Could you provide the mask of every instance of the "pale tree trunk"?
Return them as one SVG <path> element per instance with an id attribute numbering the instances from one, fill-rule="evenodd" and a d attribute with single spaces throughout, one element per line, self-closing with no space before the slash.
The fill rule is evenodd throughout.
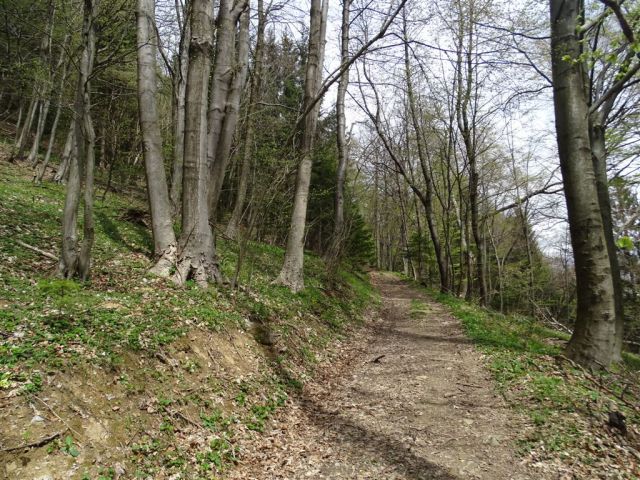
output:
<path id="1" fill-rule="evenodd" d="M 258 10 L 258 20 L 254 67 L 250 85 L 250 94 L 246 116 L 244 147 L 241 167 L 239 175 L 236 198 L 233 211 L 225 232 L 228 237 L 235 238 L 244 213 L 248 182 L 251 166 L 251 159 L 254 151 L 253 147 L 255 132 L 255 120 L 262 82 L 264 55 L 264 39 L 266 24 L 266 18 L 264 10 L 264 0 L 258 0 L 257 6 Z"/>
<path id="2" fill-rule="evenodd" d="M 615 292 L 605 231 L 600 207 L 589 135 L 588 115 L 589 111 L 585 85 L 586 77 L 582 63 L 572 61 L 581 55 L 581 40 L 578 35 L 582 4 L 581 0 L 550 0 L 550 13 L 552 40 L 552 70 L 554 86 L 554 101 L 559 153 L 575 264 L 577 295 L 577 316 L 574 331 L 567 347 L 567 356 L 587 366 L 607 367 L 620 356 L 620 345 L 616 340 L 616 317 Z"/>
<path id="3" fill-rule="evenodd" d="M 40 48 L 40 59 L 43 67 L 47 65 L 48 77 L 40 86 L 41 105 L 38 120 L 36 124 L 36 133 L 27 160 L 34 168 L 38 161 L 37 156 L 51 102 L 51 98 L 53 91 L 52 78 L 55 71 L 52 71 L 52 64 L 51 45 L 53 33 L 55 10 L 55 2 L 50 1 L 47 22 L 47 26 L 46 33 L 42 40 Z M 64 45 L 63 47 L 57 69 L 62 64 L 64 51 Z"/>
<path id="4" fill-rule="evenodd" d="M 210 170 L 207 163 L 207 124 L 208 86 L 211 69 L 210 53 L 213 47 L 212 14 L 213 1 L 205 0 L 192 0 L 190 7 L 191 38 L 189 46 L 189 64 L 187 77 L 185 111 L 185 136 L 182 207 L 182 228 L 179 244 L 178 260 L 173 280 L 180 286 L 192 277 L 200 287 L 206 287 L 209 280 L 222 281 L 215 253 L 212 230 L 209 224 L 208 200 L 210 181 Z"/>
<path id="5" fill-rule="evenodd" d="M 30 102 L 26 117 L 19 135 L 13 147 L 10 161 L 19 160 L 22 158 L 32 127 L 36 112 L 40 104 L 40 103 L 36 98 L 36 90 L 34 87 L 32 95 L 33 96 Z"/>
<path id="6" fill-rule="evenodd" d="M 304 289 L 304 245 L 307 209 L 312 166 L 312 152 L 315 138 L 319 109 L 319 101 L 305 117 L 300 152 L 301 160 L 298 167 L 294 202 L 283 266 L 275 282 L 288 287 L 294 292 Z M 305 77 L 304 98 L 302 111 L 306 111 L 312 103 L 317 92 L 322 74 L 323 58 L 328 4 L 328 0 L 311 0 L 309 44 L 307 61 L 305 69 Z"/>
<path id="7" fill-rule="evenodd" d="M 240 2 L 233 9 L 229 8 L 223 16 L 223 6 L 227 0 L 221 2 L 217 32 L 216 61 L 214 69 L 212 85 L 210 119 L 213 123 L 209 125 L 209 132 L 210 136 L 208 153 L 212 168 L 211 172 L 212 186 L 209 199 L 210 221 L 212 225 L 216 225 L 218 204 L 226 172 L 231 156 L 231 150 L 239 116 L 241 95 L 245 87 L 248 69 L 249 41 L 249 14 L 248 1 Z M 234 59 L 234 44 L 237 19 L 240 19 L 239 31 L 237 37 L 237 51 Z M 231 31 L 229 35 L 225 35 L 227 31 Z"/>
<path id="8" fill-rule="evenodd" d="M 411 121 L 416 139 L 421 170 L 425 181 L 425 187 L 424 194 L 420 197 L 424 206 L 427 224 L 434 249 L 439 274 L 440 286 L 440 291 L 445 294 L 449 289 L 448 267 L 446 257 L 443 251 L 433 208 L 433 180 L 430 173 L 427 156 L 427 149 L 424 143 L 423 131 L 415 97 L 409 59 L 409 41 L 407 29 L 406 10 L 403 10 L 403 24 L 405 73 L 406 79 L 408 100 L 411 117 Z"/>
<path id="9" fill-rule="evenodd" d="M 41 182 L 45 174 L 48 165 L 50 161 L 55 141 L 58 125 L 62 110 L 62 105 L 64 86 L 66 82 L 68 70 L 68 62 L 65 61 L 60 79 L 57 101 L 56 111 L 50 135 L 46 154 L 42 164 L 36 176 L 36 182 Z M 64 48 L 61 54 L 61 61 L 64 54 Z M 67 43 L 65 38 L 65 47 Z"/>
<path id="10" fill-rule="evenodd" d="M 34 137 L 31 149 L 27 157 L 26 161 L 31 164 L 31 167 L 35 167 L 38 161 L 37 156 L 39 149 L 41 139 L 43 134 L 46 121 L 51 103 L 50 98 L 46 98 L 46 99 L 42 101 L 38 119 L 37 124 L 35 137 Z"/>
<path id="11" fill-rule="evenodd" d="M 338 155 L 338 163 L 336 175 L 336 188 L 334 198 L 334 225 L 330 247 L 325 258 L 330 262 L 336 262 L 340 257 L 345 238 L 344 211 L 344 188 L 349 157 L 346 133 L 345 99 L 349 81 L 349 72 L 348 63 L 350 58 L 349 51 L 350 19 L 350 8 L 353 0 L 342 0 L 341 47 L 341 65 L 344 69 L 338 84 L 336 103 L 337 131 L 336 136 Z"/>
<path id="12" fill-rule="evenodd" d="M 173 161 L 170 194 L 170 198 L 173 210 L 173 214 L 177 215 L 180 209 L 183 177 L 185 105 L 186 84 L 187 80 L 189 61 L 190 23 L 190 19 L 188 13 L 184 16 L 184 25 L 181 38 L 176 75 L 174 100 L 175 104 L 174 127 L 174 156 Z M 187 13 L 189 9 L 187 6 Z"/>
<path id="13" fill-rule="evenodd" d="M 21 98 L 19 105 L 18 118 L 16 124 L 16 131 L 15 135 L 14 144 L 17 144 L 19 138 L 23 115 L 24 107 L 24 103 L 22 99 Z"/>
<path id="14" fill-rule="evenodd" d="M 94 239 L 93 196 L 95 134 L 91 116 L 90 79 L 94 66 L 96 37 L 95 26 L 99 0 L 84 0 L 82 36 L 82 50 L 79 66 L 78 83 L 75 104 L 74 138 L 76 154 L 71 157 L 69 179 L 67 186 L 63 216 L 62 247 L 58 273 L 65 278 L 79 278 L 84 281 L 89 277 L 91 251 Z M 82 188 L 81 171 L 84 170 L 84 205 L 83 240 L 78 253 L 77 226 L 77 216 Z"/>
<path id="15" fill-rule="evenodd" d="M 63 150 L 60 163 L 56 172 L 53 179 L 55 183 L 64 183 L 68 172 L 71 157 L 75 154 L 74 148 L 75 144 L 74 137 L 74 124 L 72 123 L 69 129 Z"/>
<path id="16" fill-rule="evenodd" d="M 459 10 L 460 17 L 459 19 L 457 63 L 458 89 L 456 106 L 458 121 L 458 127 L 462 136 L 469 168 L 469 185 L 468 190 L 471 219 L 471 230 L 476 248 L 476 253 L 479 299 L 481 305 L 487 305 L 488 293 L 486 274 L 486 264 L 485 241 L 484 236 L 481 230 L 479 215 L 479 173 L 477 148 L 475 134 L 475 118 L 469 118 L 469 105 L 472 99 L 473 91 L 474 68 L 473 57 L 473 30 L 474 26 L 473 19 L 473 4 L 469 4 L 469 16 L 466 33 L 465 29 L 465 21 L 462 17 L 463 10 Z M 467 50 L 463 53 L 465 34 L 467 38 Z"/>
<path id="17" fill-rule="evenodd" d="M 154 245 L 154 254 L 157 260 L 150 272 L 165 277 L 169 276 L 176 260 L 177 248 L 176 239 L 172 224 L 172 217 L 162 151 L 162 138 L 159 124 L 156 98 L 157 92 L 157 76 L 156 56 L 157 50 L 155 22 L 155 0 L 138 0 L 137 23 L 137 44 L 138 60 L 137 64 L 139 117 L 143 143 L 143 150 Z"/>

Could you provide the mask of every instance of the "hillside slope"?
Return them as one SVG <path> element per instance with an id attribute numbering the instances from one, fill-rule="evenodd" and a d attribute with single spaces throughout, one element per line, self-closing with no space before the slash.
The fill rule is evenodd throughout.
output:
<path id="1" fill-rule="evenodd" d="M 262 244 L 249 244 L 238 290 L 212 287 L 205 291 L 190 285 L 183 289 L 148 275 L 150 239 L 144 200 L 133 194 L 109 194 L 96 202 L 96 240 L 91 282 L 86 285 L 55 279 L 55 260 L 60 244 L 60 218 L 65 187 L 51 184 L 33 185 L 29 169 L 0 161 L 0 421 L 4 426 L 0 439 L 0 477 L 53 479 L 166 478 L 213 478 L 230 469 L 243 454 L 243 440 L 260 434 L 274 410 L 286 403 L 288 395 L 313 375 L 316 364 L 327 361 L 340 349 L 340 341 L 360 326 L 366 307 L 376 302 L 366 276 L 340 271 L 338 282 L 329 283 L 320 258 L 307 256 L 306 289 L 298 295 L 272 284 L 284 255 L 280 248 Z M 221 239 L 218 244 L 221 265 L 227 276 L 233 276 L 239 245 Z"/>

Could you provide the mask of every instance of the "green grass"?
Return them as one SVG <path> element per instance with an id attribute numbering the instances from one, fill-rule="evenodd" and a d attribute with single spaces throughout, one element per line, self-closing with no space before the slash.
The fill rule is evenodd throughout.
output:
<path id="1" fill-rule="evenodd" d="M 271 284 L 282 264 L 284 252 L 279 246 L 248 242 L 239 279 L 241 290 L 213 286 L 203 290 L 189 283 L 184 289 L 146 273 L 151 264 L 151 239 L 147 226 L 126 219 L 129 208 L 145 213 L 145 199 L 135 195 L 109 194 L 104 202 L 96 199 L 96 236 L 90 282 L 82 283 L 55 278 L 55 262 L 19 244 L 17 240 L 56 255 L 60 247 L 60 222 L 65 187 L 48 183 L 34 185 L 27 169 L 2 163 L 0 167 L 0 378 L 0 390 L 30 396 L 46 388 L 47 374 L 82 372 L 97 368 L 109 373 L 128 395 L 157 395 L 157 425 L 144 427 L 144 434 L 132 441 L 130 456 L 140 478 L 154 477 L 159 471 L 190 472 L 188 478 L 213 478 L 235 462 L 238 452 L 235 431 L 239 425 L 261 433 L 276 410 L 285 403 L 287 392 L 298 392 L 318 364 L 317 354 L 361 323 L 363 310 L 379 301 L 365 274 L 342 270 L 330 279 L 321 258 L 305 254 L 305 290 L 295 294 L 283 287 Z M 279 336 L 287 348 L 271 359 L 268 355 L 259 370 L 238 382 L 208 374 L 205 388 L 222 400 L 225 409 L 197 391 L 174 398 L 165 398 L 166 392 L 174 392 L 177 385 L 195 391 L 188 379 L 202 377 L 205 366 L 185 357 L 171 370 L 129 368 L 141 357 L 154 358 L 155 354 L 170 355 L 186 334 L 203 329 L 225 338 L 229 329 L 247 329 L 249 324 L 259 325 Z M 200 412 L 200 424 L 218 437 L 191 453 L 188 446 L 177 446 L 176 421 L 170 411 L 192 408 Z M 221 268 L 227 278 L 234 276 L 240 245 L 220 238 L 216 244 Z M 129 427 L 133 436 L 141 427 L 132 420 Z M 100 464 L 83 466 L 95 474 Z"/>
<path id="2" fill-rule="evenodd" d="M 605 426 L 608 412 L 613 408 L 626 415 L 628 428 L 636 428 L 640 421 L 638 411 L 628 406 L 638 402 L 638 356 L 625 354 L 626 364 L 611 372 L 589 373 L 566 361 L 562 355 L 568 335 L 545 327 L 532 318 L 504 315 L 466 302 L 458 298 L 431 292 L 437 300 L 448 307 L 453 315 L 460 319 L 467 334 L 486 356 L 488 365 L 496 381 L 498 390 L 512 407 L 528 418 L 532 427 L 519 438 L 520 452 L 534 461 L 551 461 L 571 465 L 572 471 L 579 472 L 587 478 L 595 478 L 607 471 L 608 462 L 629 467 L 621 472 L 619 478 L 636 478 L 632 470 L 635 461 L 630 454 L 614 447 L 620 442 L 613 432 Z M 600 443 L 593 445 L 594 437 L 601 438 Z M 623 389 L 628 403 L 621 400 Z"/>

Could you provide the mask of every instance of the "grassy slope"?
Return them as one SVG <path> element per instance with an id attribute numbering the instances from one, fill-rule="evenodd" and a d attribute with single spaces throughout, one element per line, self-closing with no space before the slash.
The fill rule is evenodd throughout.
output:
<path id="1" fill-rule="evenodd" d="M 300 295 L 270 284 L 281 264 L 283 253 L 279 247 L 251 243 L 240 279 L 245 288 L 237 291 L 213 287 L 205 291 L 190 285 L 183 290 L 147 274 L 151 238 L 146 226 L 124 219 L 129 208 L 146 209 L 143 201 L 134 197 L 108 195 L 106 201 L 96 201 L 96 240 L 91 282 L 86 285 L 54 279 L 55 262 L 16 243 L 20 241 L 55 254 L 60 246 L 60 218 L 65 188 L 54 184 L 32 185 L 28 171 L 1 162 L 0 175 L 0 395 L 18 410 L 43 397 L 61 374 L 69 382 L 89 371 L 110 381 L 131 401 L 122 400 L 123 410 L 155 392 L 149 416 L 133 415 L 137 427 L 126 426 L 125 439 L 144 431 L 136 440 L 119 440 L 129 446 L 119 453 L 128 461 L 127 472 L 156 478 L 185 471 L 183 478 L 207 478 L 226 469 L 238 453 L 235 443 L 242 432 L 261 430 L 272 409 L 283 403 L 289 389 L 298 387 L 311 372 L 319 354 L 359 322 L 374 293 L 364 276 L 341 271 L 338 285 L 329 292 L 322 262 L 314 256 L 306 256 L 306 288 Z M 77 478 L 113 477 L 115 460 L 93 463 L 100 453 L 72 449 L 81 440 L 71 431 L 42 449 L 76 466 Z M 222 269 L 229 277 L 234 273 L 237 244 L 220 240 L 218 247 Z M 175 437 L 189 429 L 206 429 L 211 439 L 204 445 L 179 444 Z M 44 434 L 16 424 L 8 443 L 21 445 Z M 175 405 L 190 413 L 189 422 L 168 414 Z M 213 393 L 193 395 L 200 382 L 205 382 Z M 213 372 L 209 368 L 216 354 L 224 367 Z M 209 346 L 228 336 L 229 341 L 213 353 Z M 81 400 L 74 398 L 56 397 L 59 405 Z M 202 355 L 184 354 L 190 345 Z M 238 367 L 238 357 L 254 359 Z M 77 430 L 84 436 L 84 424 L 79 421 Z"/>
<path id="2" fill-rule="evenodd" d="M 521 435 L 521 452 L 541 473 L 558 472 L 564 478 L 640 478 L 639 460 L 640 438 L 639 382 L 637 357 L 628 354 L 626 363 L 614 372 L 602 373 L 587 372 L 565 359 L 561 354 L 568 335 L 547 328 L 535 321 L 523 317 L 507 316 L 472 305 L 452 296 L 433 293 L 437 300 L 448 306 L 453 314 L 462 321 L 467 333 L 487 356 L 487 363 L 497 382 L 499 390 L 509 404 L 529 418 L 531 427 Z M 607 425 L 608 413 L 616 409 L 625 415 L 628 432 L 626 438 Z"/>

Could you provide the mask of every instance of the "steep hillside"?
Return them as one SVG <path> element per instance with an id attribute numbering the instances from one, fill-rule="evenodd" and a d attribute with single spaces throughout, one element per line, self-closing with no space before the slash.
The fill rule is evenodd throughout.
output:
<path id="1" fill-rule="evenodd" d="M 261 433 L 274 410 L 287 404 L 287 397 L 313 375 L 315 365 L 329 360 L 342 340 L 361 325 L 365 309 L 376 301 L 366 275 L 342 271 L 330 287 L 321 259 L 310 256 L 305 260 L 307 288 L 298 295 L 270 283 L 277 273 L 284 254 L 279 247 L 250 243 L 245 253 L 238 289 L 212 287 L 206 291 L 189 284 L 184 290 L 148 274 L 150 239 L 144 199 L 133 193 L 108 194 L 104 200 L 97 196 L 93 277 L 87 285 L 55 279 L 56 256 L 60 246 L 60 218 L 65 187 L 52 184 L 33 185 L 30 170 L 0 160 L 0 421 L 4 425 L 0 439 L 0 475 L 8 478 L 77 479 L 142 478 L 217 478 L 243 456 L 243 440 Z M 239 247 L 234 241 L 218 240 L 221 267 L 229 278 L 233 276 Z"/>

